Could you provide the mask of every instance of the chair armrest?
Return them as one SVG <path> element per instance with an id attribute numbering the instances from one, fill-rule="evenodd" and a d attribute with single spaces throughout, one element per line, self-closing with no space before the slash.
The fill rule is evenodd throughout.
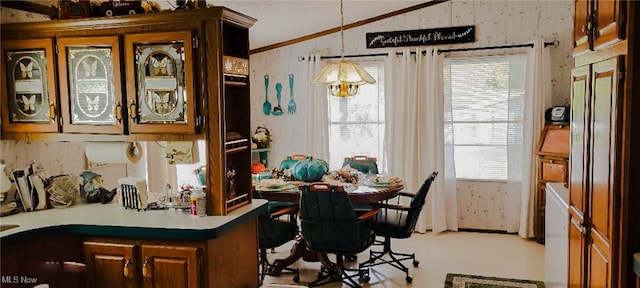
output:
<path id="1" fill-rule="evenodd" d="M 415 197 L 415 194 L 410 193 L 406 192 L 399 192 L 399 194 L 397 195 L 402 196 L 413 198 Z"/>
<path id="2" fill-rule="evenodd" d="M 412 210 L 412 208 L 408 206 L 397 205 L 381 203 L 372 203 L 374 204 L 370 204 L 375 208 L 382 209 L 392 209 L 397 210 L 408 211 Z"/>
<path id="3" fill-rule="evenodd" d="M 359 216 L 358 215 L 358 220 L 361 220 L 359 221 L 370 219 L 374 217 L 380 210 L 381 209 L 375 208 L 371 209 L 373 210 L 368 211 L 365 213 Z"/>
<path id="4" fill-rule="evenodd" d="M 277 218 L 283 215 L 292 214 L 298 212 L 299 208 L 297 205 L 291 205 L 293 206 L 286 207 L 279 210 L 270 214 L 271 218 Z"/>

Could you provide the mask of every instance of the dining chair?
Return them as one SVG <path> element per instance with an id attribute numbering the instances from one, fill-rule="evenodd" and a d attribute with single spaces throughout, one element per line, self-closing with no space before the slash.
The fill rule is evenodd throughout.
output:
<path id="1" fill-rule="evenodd" d="M 391 246 L 391 238 L 403 239 L 411 237 L 415 229 L 416 224 L 425 201 L 426 197 L 431 185 L 439 173 L 435 170 L 422 184 L 417 193 L 400 192 L 397 197 L 385 201 L 381 203 L 373 203 L 372 207 L 381 209 L 374 219 L 374 229 L 376 236 L 384 237 L 384 240 L 377 242 L 383 245 L 383 251 L 378 251 L 370 250 L 370 258 L 366 261 L 361 263 L 359 267 L 370 267 L 382 264 L 388 264 L 406 273 L 406 282 L 411 283 L 413 279 L 409 273 L 409 269 L 401 262 L 407 260 L 412 260 L 413 267 L 418 267 L 419 263 L 415 258 L 415 253 L 401 253 L 392 251 Z M 410 203 L 408 206 L 402 204 L 401 198 L 410 199 Z M 388 260 L 382 257 L 388 255 Z"/>
<path id="2" fill-rule="evenodd" d="M 372 224 L 373 219 L 379 209 L 370 210 L 358 216 L 354 209 L 347 193 L 336 186 L 332 186 L 327 183 L 314 183 L 302 187 L 302 193 L 300 203 L 300 215 L 302 236 L 308 249 L 318 253 L 321 264 L 321 270 L 317 275 L 317 279 L 309 283 L 309 288 L 337 281 L 341 281 L 349 287 L 362 287 L 352 278 L 359 277 L 360 281 L 368 282 L 370 278 L 368 268 L 349 269 L 344 266 L 344 256 L 357 254 L 365 250 L 372 245 L 375 239 Z M 328 254 L 336 254 L 335 263 L 330 261 Z"/>
<path id="3" fill-rule="evenodd" d="M 373 157 L 363 156 L 354 156 L 352 157 L 345 157 L 342 167 L 348 165 L 353 168 L 363 173 L 368 174 L 378 174 L 377 158 Z"/>
<path id="4" fill-rule="evenodd" d="M 292 240 L 296 239 L 299 231 L 297 221 L 298 204 L 286 206 L 278 205 L 270 205 L 266 214 L 261 214 L 258 218 L 258 224 L 260 268 L 260 284 L 262 284 L 265 277 L 275 267 L 276 262 L 272 263 L 268 261 L 267 252 L 268 249 L 273 249 L 282 245 Z M 283 267 L 281 274 L 295 274 L 293 279 L 296 283 L 300 281 L 299 272 L 298 268 Z M 282 204 L 275 201 L 270 201 L 267 205 L 273 203 Z M 273 213 L 271 209 L 277 207 L 278 210 Z"/>

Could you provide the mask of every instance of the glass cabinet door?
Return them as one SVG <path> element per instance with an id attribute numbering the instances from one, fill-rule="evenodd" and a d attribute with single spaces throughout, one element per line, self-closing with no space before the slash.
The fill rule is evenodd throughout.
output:
<path id="1" fill-rule="evenodd" d="M 129 115 L 129 125 L 131 133 L 167 133 L 196 134 L 195 115 L 193 57 L 192 44 L 192 33 L 188 31 L 177 31 L 179 32 L 134 34 L 125 36 L 125 59 L 130 62 L 126 64 L 127 96 Z"/>
<path id="2" fill-rule="evenodd" d="M 104 134 L 124 134 L 122 103 L 119 42 L 117 36 L 105 37 L 62 38 L 58 39 L 60 85 L 63 119 L 63 132 L 99 133 Z"/>
<path id="3" fill-rule="evenodd" d="M 2 132 L 58 132 L 55 74 L 52 39 L 30 39 L 28 40 L 2 41 L 1 66 L 2 74 L 5 79 L 1 79 L 2 99 L 0 104 L 2 115 Z"/>

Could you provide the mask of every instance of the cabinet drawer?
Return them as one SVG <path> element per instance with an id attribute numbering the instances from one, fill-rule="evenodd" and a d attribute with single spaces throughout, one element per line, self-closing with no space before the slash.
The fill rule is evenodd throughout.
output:
<path id="1" fill-rule="evenodd" d="M 563 159 L 547 158 L 543 157 L 538 159 L 538 176 L 539 182 L 566 182 L 567 178 L 567 161 Z"/>

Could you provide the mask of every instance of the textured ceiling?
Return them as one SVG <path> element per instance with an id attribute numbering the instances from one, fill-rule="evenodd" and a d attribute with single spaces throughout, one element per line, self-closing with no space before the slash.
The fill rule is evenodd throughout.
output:
<path id="1" fill-rule="evenodd" d="M 250 30 L 250 49 L 254 49 L 304 36 L 340 26 L 340 2 L 336 0 L 318 0 L 314 1 L 304 0 L 274 1 L 265 0 L 259 1 L 244 1 L 240 0 L 222 1 L 214 1 L 208 0 L 207 3 L 219 6 L 224 6 L 257 19 L 256 23 Z M 344 5 L 344 23 L 347 24 L 423 3 L 429 1 L 379 1 L 345 0 Z"/>

